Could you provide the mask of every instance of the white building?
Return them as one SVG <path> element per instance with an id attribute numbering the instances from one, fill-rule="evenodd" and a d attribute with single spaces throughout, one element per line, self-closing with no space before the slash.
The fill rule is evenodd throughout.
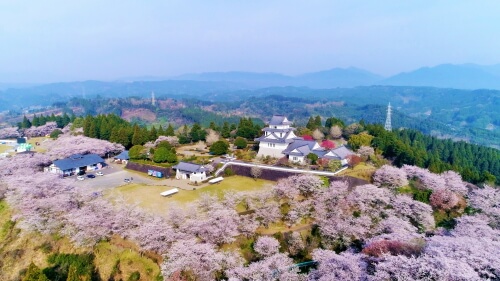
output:
<path id="1" fill-rule="evenodd" d="M 274 115 L 269 123 L 269 126 L 263 129 L 264 135 L 259 138 L 256 138 L 255 141 L 259 141 L 259 149 L 257 157 L 264 157 L 268 156 L 276 158 L 280 158 L 284 156 L 283 151 L 287 148 L 289 144 L 294 142 L 297 139 L 302 139 L 297 137 L 294 133 L 295 128 L 289 126 L 292 124 L 285 116 L 279 115 Z"/>
<path id="2" fill-rule="evenodd" d="M 192 182 L 195 182 L 200 183 L 204 180 L 207 179 L 205 168 L 203 166 L 196 164 L 184 162 L 179 162 L 179 164 L 172 167 L 172 169 L 176 170 L 176 179 L 188 179 Z"/>
<path id="3" fill-rule="evenodd" d="M 315 141 L 311 140 L 305 140 L 301 137 L 297 137 L 294 133 L 295 128 L 289 127 L 292 123 L 285 117 L 281 115 L 274 115 L 269 123 L 269 126 L 263 129 L 264 135 L 259 138 L 254 139 L 260 142 L 257 157 L 262 156 L 268 156 L 278 158 L 287 157 L 289 161 L 302 164 L 305 164 L 307 155 L 311 153 L 316 154 L 320 158 L 324 158 L 330 160 L 340 160 L 343 165 L 347 165 L 347 156 L 355 154 L 344 146 L 329 150 L 322 147 Z"/>

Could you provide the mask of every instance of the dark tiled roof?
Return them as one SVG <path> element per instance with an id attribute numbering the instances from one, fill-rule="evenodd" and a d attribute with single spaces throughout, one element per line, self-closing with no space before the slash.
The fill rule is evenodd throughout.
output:
<path id="1" fill-rule="evenodd" d="M 286 132 L 291 131 L 296 129 L 292 127 L 291 127 L 284 129 L 278 129 L 267 127 L 266 127 L 261 130 L 263 131 L 274 132 L 278 132 L 278 133 L 282 132 Z"/>
<path id="2" fill-rule="evenodd" d="M 340 146 L 332 150 L 332 152 L 339 156 L 341 159 L 345 159 L 347 156 L 355 154 L 353 152 L 348 149 L 344 146 Z"/>
<path id="3" fill-rule="evenodd" d="M 313 149 L 316 144 L 317 144 L 316 141 L 312 141 L 300 139 L 298 140 L 294 140 L 294 142 L 289 145 L 283 152 L 285 154 L 291 154 L 293 150 L 297 149 L 301 154 L 293 153 L 292 155 L 300 156 L 309 154 Z"/>
<path id="4" fill-rule="evenodd" d="M 63 171 L 95 164 L 99 163 L 103 163 L 104 161 L 99 155 L 95 154 L 89 154 L 83 155 L 79 154 L 76 154 L 72 155 L 67 158 L 54 161 L 53 164 L 57 167 Z"/>
<path id="5" fill-rule="evenodd" d="M 198 172 L 204 172 L 205 170 L 205 168 L 203 166 L 196 164 L 185 162 L 179 162 L 179 164 L 172 167 L 174 169 L 186 172 L 191 172 L 189 173 Z"/>
<path id="6" fill-rule="evenodd" d="M 291 125 L 292 123 L 293 122 L 287 121 L 285 122 L 286 117 L 282 115 L 274 115 L 271 120 L 270 119 L 269 125 Z"/>
<path id="7" fill-rule="evenodd" d="M 278 133 L 274 133 L 274 132 L 271 133 L 267 136 L 264 135 L 258 138 L 255 138 L 255 141 L 262 141 L 274 143 L 289 143 L 293 142 L 298 138 L 288 138 L 291 132 L 293 131 L 289 130 L 291 131 L 286 132 L 284 136 L 280 137 L 279 138 Z M 274 140 L 273 138 L 269 138 L 271 135 L 274 136 Z"/>
<path id="8" fill-rule="evenodd" d="M 118 155 L 113 158 L 117 159 L 124 160 L 129 160 L 129 151 L 124 151 L 122 152 Z"/>

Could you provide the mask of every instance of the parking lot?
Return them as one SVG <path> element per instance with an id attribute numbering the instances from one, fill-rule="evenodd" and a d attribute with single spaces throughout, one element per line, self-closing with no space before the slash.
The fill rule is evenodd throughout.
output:
<path id="1" fill-rule="evenodd" d="M 88 187 L 94 189 L 108 189 L 127 184 L 123 179 L 133 179 L 130 181 L 134 183 L 147 184 L 161 184 L 161 181 L 150 177 L 146 175 L 143 175 L 123 169 L 123 165 L 112 164 L 103 169 L 99 171 L 105 175 L 101 176 L 96 176 L 97 171 L 87 172 L 84 176 L 84 181 L 78 180 L 76 176 L 72 176 L 65 179 L 75 181 L 76 186 L 82 186 Z M 87 175 L 96 175 L 95 178 L 88 178 Z"/>

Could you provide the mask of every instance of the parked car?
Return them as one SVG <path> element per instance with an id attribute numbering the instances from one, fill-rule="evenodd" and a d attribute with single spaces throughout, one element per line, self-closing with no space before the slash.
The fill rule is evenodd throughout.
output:
<path id="1" fill-rule="evenodd" d="M 104 174 L 103 173 L 99 171 L 99 172 L 96 173 L 97 176 L 103 176 Z"/>
<path id="2" fill-rule="evenodd" d="M 128 178 L 126 178 L 125 177 L 124 182 L 129 183 L 132 181 Z"/>
<path id="3" fill-rule="evenodd" d="M 77 176 L 77 180 L 82 181 L 85 179 L 83 176 Z"/>
<path id="4" fill-rule="evenodd" d="M 90 178 L 95 178 L 96 176 L 92 174 L 88 174 L 87 177 Z"/>

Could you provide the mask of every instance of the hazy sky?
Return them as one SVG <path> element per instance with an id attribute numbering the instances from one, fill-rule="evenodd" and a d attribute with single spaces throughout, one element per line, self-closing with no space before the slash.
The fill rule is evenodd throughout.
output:
<path id="1" fill-rule="evenodd" d="M 249 1 L 187 0 L 174 1 L 160 0 L 133 1 L 71 0 L 20 1 L 0 0 L 0 82 L 40 82 L 97 79 L 109 80 L 133 76 L 171 76 L 185 73 L 234 70 L 264 72 L 278 72 L 291 75 L 333 68 L 354 66 L 384 75 L 445 63 L 463 63 L 500 64 L 500 1 L 450 1 L 430 0 L 406 1 L 402 0 L 388 1 L 319 1 L 311 0 L 293 1 L 253 0 Z"/>

